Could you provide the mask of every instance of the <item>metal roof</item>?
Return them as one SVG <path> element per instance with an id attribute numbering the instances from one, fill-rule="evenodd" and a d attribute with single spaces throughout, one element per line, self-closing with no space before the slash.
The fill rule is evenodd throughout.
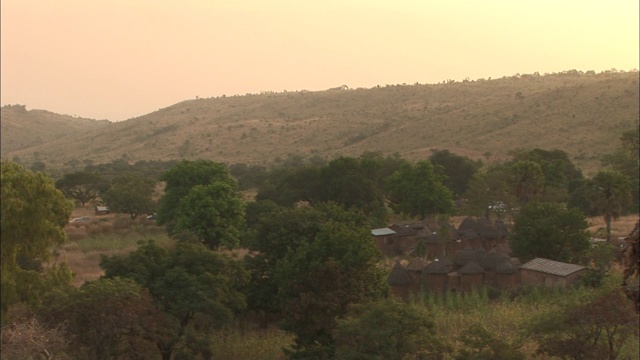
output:
<path id="1" fill-rule="evenodd" d="M 372 235 L 377 236 L 391 235 L 396 234 L 396 231 L 393 230 L 389 228 L 381 228 L 377 229 L 372 229 L 371 231 Z"/>
<path id="2" fill-rule="evenodd" d="M 532 260 L 521 266 L 521 269 L 525 269 L 551 274 L 561 276 L 567 276 L 573 273 L 581 270 L 586 268 L 584 266 L 566 263 L 551 260 L 542 258 L 537 258 Z"/>

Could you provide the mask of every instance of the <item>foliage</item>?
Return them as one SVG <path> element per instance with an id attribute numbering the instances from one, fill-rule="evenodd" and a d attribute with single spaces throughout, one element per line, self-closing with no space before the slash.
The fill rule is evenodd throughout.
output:
<path id="1" fill-rule="evenodd" d="M 102 196 L 103 201 L 109 206 L 110 211 L 126 213 L 133 219 L 140 215 L 153 213 L 155 209 L 155 203 L 152 199 L 156 181 L 152 179 L 129 175 L 115 178 L 110 187 Z"/>
<path id="2" fill-rule="evenodd" d="M 70 353 L 70 347 L 60 327 L 48 328 L 44 326 L 36 317 L 25 318 L 17 319 L 2 328 L 1 337 L 2 335 L 2 347 L 1 359 L 64 359 L 68 357 Z"/>
<path id="3" fill-rule="evenodd" d="M 146 290 L 132 280 L 120 278 L 102 279 L 86 283 L 77 291 L 71 294 L 71 298 L 63 309 L 66 322 L 66 330 L 71 336 L 72 343 L 75 347 L 75 352 L 81 354 L 90 359 L 111 359 L 124 355 L 132 357 L 137 356 L 148 356 L 155 351 L 155 342 L 161 340 L 160 335 L 161 329 L 166 325 L 164 316 L 153 304 Z"/>
<path id="4" fill-rule="evenodd" d="M 63 244 L 66 238 L 63 229 L 68 222 L 71 210 L 71 205 L 60 191 L 56 189 L 52 180 L 42 173 L 34 173 L 10 161 L 1 161 L 1 168 L 1 237 L 2 241 L 1 254 L 2 317 L 4 322 L 4 317 L 9 306 L 18 302 L 28 299 L 36 300 L 38 292 L 32 292 L 33 287 L 31 283 L 24 283 L 25 277 L 42 280 L 40 275 L 34 271 L 23 269 L 18 262 L 18 257 L 32 261 L 45 261 L 49 259 L 53 247 Z"/>
<path id="5" fill-rule="evenodd" d="M 67 197 L 72 198 L 80 202 L 81 206 L 83 207 L 88 203 L 95 200 L 108 186 L 104 179 L 99 174 L 82 171 L 78 171 L 76 172 L 64 174 L 63 178 L 59 179 L 55 184 L 57 188 L 61 190 Z"/>
<path id="6" fill-rule="evenodd" d="M 341 223 L 329 221 L 321 224 L 318 232 L 313 241 L 303 243 L 296 249 L 288 252 L 276 266 L 274 277 L 277 288 L 277 295 L 283 310 L 283 319 L 282 328 L 295 334 L 295 345 L 291 353 L 291 358 L 331 358 L 333 351 L 333 340 L 332 333 L 336 326 L 336 317 L 345 314 L 349 305 L 366 302 L 387 295 L 388 287 L 385 281 L 386 274 L 376 266 L 381 256 L 371 240 L 368 230 L 361 228 L 353 228 Z"/>
<path id="7" fill-rule="evenodd" d="M 488 218 L 493 214 L 500 218 L 507 218 L 512 219 L 514 215 L 514 210 L 519 205 L 509 181 L 510 175 L 510 168 L 505 165 L 493 165 L 476 173 L 470 181 L 467 191 L 465 192 L 464 197 L 467 201 L 462 209 L 462 213 L 478 216 L 484 216 Z"/>
<path id="8" fill-rule="evenodd" d="M 543 196 L 546 202 L 562 202 L 566 196 L 566 191 L 570 182 L 584 178 L 582 172 L 577 168 L 569 158 L 569 156 L 565 151 L 559 150 L 547 150 L 538 148 L 528 151 L 516 151 L 514 155 L 514 161 L 531 161 L 537 163 L 540 167 L 544 176 L 545 182 L 545 186 Z M 563 196 L 555 198 L 552 196 L 554 192 L 563 194 Z"/>
<path id="9" fill-rule="evenodd" d="M 217 182 L 225 183 L 235 189 L 237 185 L 235 181 L 229 174 L 224 164 L 205 160 L 197 160 L 195 161 L 183 160 L 162 175 L 161 180 L 166 182 L 165 191 L 165 195 L 160 199 L 157 212 L 159 224 L 168 224 L 173 223 L 176 219 L 180 201 L 183 197 L 187 196 L 192 188 L 197 185 L 207 186 Z"/>
<path id="10" fill-rule="evenodd" d="M 589 233 L 587 232 L 588 224 L 584 216 L 578 209 L 566 209 L 557 204 L 532 202 L 522 208 L 515 221 L 510 243 L 514 255 L 524 260 L 540 257 L 565 262 L 578 261 L 589 247 Z"/>
<path id="11" fill-rule="evenodd" d="M 447 178 L 442 182 L 452 193 L 456 197 L 460 197 L 467 189 L 469 182 L 473 176 L 482 166 L 482 161 L 474 161 L 464 156 L 457 155 L 452 153 L 448 150 L 441 150 L 433 152 L 429 159 L 432 164 L 436 166 L 441 166 Z"/>
<path id="12" fill-rule="evenodd" d="M 408 304 L 394 298 L 352 306 L 344 317 L 339 319 L 335 333 L 336 351 L 335 357 L 342 360 L 357 359 L 425 359 L 442 358 L 445 347 L 441 344 L 436 335 L 435 325 L 427 309 L 423 307 Z"/>
<path id="13" fill-rule="evenodd" d="M 456 356 L 456 360 L 525 360 L 524 355 L 512 345 L 501 339 L 497 338 L 481 324 L 475 323 L 465 329 L 457 339 L 463 345 Z"/>
<path id="14" fill-rule="evenodd" d="M 275 299 L 278 289 L 274 276 L 276 267 L 285 257 L 290 252 L 294 252 L 304 244 L 313 242 L 320 231 L 322 225 L 329 222 L 340 223 L 352 228 L 366 230 L 371 229 L 367 217 L 353 209 L 348 211 L 334 204 L 318 204 L 312 207 L 288 208 L 273 209 L 273 205 L 267 207 L 271 211 L 265 212 L 258 216 L 256 224 L 252 227 L 251 232 L 253 238 L 250 242 L 250 248 L 255 255 L 244 259 L 251 274 L 251 284 L 247 295 L 251 308 L 270 314 L 279 313 L 280 309 Z"/>
<path id="15" fill-rule="evenodd" d="M 239 244 L 240 235 L 245 219 L 245 206 L 239 195 L 232 186 L 224 182 L 215 182 L 207 186 L 196 185 L 180 200 L 176 215 L 176 223 L 172 233 L 177 234 L 187 231 L 193 233 L 205 244 L 214 250 L 222 245 L 228 248 L 233 248 Z"/>
<path id="16" fill-rule="evenodd" d="M 386 183 L 388 196 L 391 202 L 391 206 L 395 212 L 415 217 L 425 218 L 427 215 L 442 214 L 452 214 L 455 210 L 451 192 L 442 184 L 444 177 L 440 172 L 439 167 L 434 167 L 429 161 L 422 161 L 413 165 L 407 164 L 388 178 Z"/>
<path id="17" fill-rule="evenodd" d="M 592 182 L 593 190 L 589 192 L 590 197 L 589 201 L 593 209 L 603 216 L 607 227 L 607 240 L 610 241 L 611 231 L 611 220 L 617 220 L 622 214 L 624 209 L 631 200 L 631 188 L 629 178 L 622 174 L 615 171 L 604 170 L 599 172 L 593 177 Z"/>
<path id="18" fill-rule="evenodd" d="M 552 312 L 538 319 L 531 324 L 530 332 L 537 340 L 540 345 L 538 352 L 547 356 L 555 356 L 572 359 L 618 359 L 623 346 L 631 338 L 638 336 L 638 318 L 629 302 L 625 301 L 620 291 L 616 290 L 587 303 L 565 308 L 557 312 Z"/>
<path id="19" fill-rule="evenodd" d="M 246 307 L 244 296 L 239 290 L 247 283 L 248 275 L 239 262 L 231 260 L 225 256 L 210 251 L 203 244 L 179 242 L 174 250 L 170 252 L 159 247 L 152 242 L 148 242 L 126 257 L 102 257 L 101 265 L 105 270 L 105 278 L 124 277 L 132 279 L 149 291 L 156 306 L 169 317 L 163 328 L 157 345 L 164 359 L 169 359 L 180 343 L 188 347 L 192 353 L 207 351 L 201 347 L 201 341 L 192 341 L 201 336 L 208 336 L 212 330 L 230 321 L 234 315 Z"/>
<path id="20" fill-rule="evenodd" d="M 522 206 L 529 202 L 539 198 L 545 186 L 545 177 L 541 166 L 535 162 L 527 160 L 520 160 L 511 165 L 510 171 L 511 175 L 511 180 L 515 195 Z"/>

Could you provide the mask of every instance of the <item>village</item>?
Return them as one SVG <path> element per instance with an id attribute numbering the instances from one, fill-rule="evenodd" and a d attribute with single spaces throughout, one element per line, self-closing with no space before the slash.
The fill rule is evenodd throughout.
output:
<path id="1" fill-rule="evenodd" d="M 591 270 L 588 267 L 541 258 L 535 258 L 523 264 L 518 258 L 512 256 L 508 241 L 510 231 L 502 219 L 491 223 L 486 217 L 466 217 L 456 229 L 452 224 L 429 217 L 423 222 L 407 224 L 394 224 L 384 228 L 372 229 L 371 233 L 379 250 L 388 258 L 405 259 L 396 261 L 387 279 L 394 295 L 406 299 L 412 295 L 417 295 L 424 291 L 440 294 L 448 292 L 458 292 L 467 293 L 487 287 L 495 289 L 514 289 L 522 286 L 541 285 L 552 287 L 568 287 L 576 283 Z"/>

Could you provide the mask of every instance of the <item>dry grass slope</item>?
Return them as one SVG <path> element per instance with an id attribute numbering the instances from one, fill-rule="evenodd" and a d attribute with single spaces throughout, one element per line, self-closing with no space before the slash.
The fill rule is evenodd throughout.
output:
<path id="1" fill-rule="evenodd" d="M 397 152 L 410 159 L 426 158 L 432 149 L 449 149 L 456 153 L 478 159 L 497 161 L 508 158 L 510 151 L 520 148 L 560 149 L 568 152 L 577 164 L 589 174 L 599 165 L 599 156 L 616 149 L 621 131 L 633 129 L 638 121 L 639 105 L 638 72 L 606 72 L 598 74 L 569 71 L 557 74 L 512 76 L 496 79 L 426 85 L 390 85 L 366 89 L 349 89 L 339 88 L 316 92 L 303 91 L 188 100 L 140 117 L 84 131 L 19 150 L 3 151 L 3 158 L 19 156 L 26 161 L 33 161 L 36 153 L 52 167 L 60 166 L 72 159 L 105 162 L 120 158 L 132 161 L 206 158 L 229 163 L 268 164 L 278 157 L 284 158 L 289 154 L 318 155 L 330 158 L 340 155 L 358 155 L 367 150 L 389 154 Z"/>

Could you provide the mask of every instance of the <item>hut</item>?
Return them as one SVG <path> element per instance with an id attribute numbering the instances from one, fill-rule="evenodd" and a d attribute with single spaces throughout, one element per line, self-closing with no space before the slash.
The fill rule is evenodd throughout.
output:
<path id="1" fill-rule="evenodd" d="M 394 240 L 394 253 L 397 255 L 404 255 L 416 248 L 417 242 L 417 237 L 418 232 L 412 225 L 408 224 L 401 225 L 399 224 L 393 224 L 388 228 L 396 232 L 396 236 Z"/>
<path id="2" fill-rule="evenodd" d="M 474 249 L 478 248 L 482 246 L 482 242 L 481 239 L 475 231 L 471 229 L 465 231 L 462 235 L 460 239 L 465 245 L 463 246 L 469 245 Z"/>
<path id="3" fill-rule="evenodd" d="M 500 256 L 496 265 L 495 266 L 495 285 L 500 288 L 513 288 L 517 287 L 520 283 L 520 274 L 518 268 L 513 265 L 508 257 L 504 257 Z"/>
<path id="4" fill-rule="evenodd" d="M 575 283 L 583 276 L 587 274 L 590 269 L 580 265 L 560 262 L 542 258 L 535 258 L 520 267 L 522 285 L 529 285 L 540 284 L 552 287 L 560 286 L 561 287 L 566 287 Z"/>
<path id="5" fill-rule="evenodd" d="M 467 245 L 464 249 L 459 252 L 458 253 L 454 260 L 454 265 L 457 267 L 462 267 L 468 263 L 469 261 L 473 260 L 475 255 L 475 251 L 470 247 L 472 246 Z"/>
<path id="6" fill-rule="evenodd" d="M 492 224 L 485 224 L 482 228 L 478 230 L 478 235 L 482 240 L 482 246 L 488 250 L 494 248 L 497 244 L 499 239 L 501 239 L 501 234 L 499 230 Z"/>
<path id="7" fill-rule="evenodd" d="M 456 272 L 459 274 L 459 287 L 461 291 L 469 292 L 473 289 L 481 289 L 484 285 L 484 269 L 475 261 L 471 260 Z"/>
<path id="8" fill-rule="evenodd" d="M 509 237 L 510 233 L 510 232 L 504 221 L 499 219 L 495 221 L 494 225 L 499 232 L 500 234 L 500 241 L 498 242 L 503 242 Z"/>
<path id="9" fill-rule="evenodd" d="M 413 282 L 420 282 L 422 278 L 423 270 L 427 265 L 427 263 L 424 259 L 420 258 L 412 258 L 409 262 L 406 268 L 407 273 L 411 276 Z"/>
<path id="10" fill-rule="evenodd" d="M 387 279 L 387 283 L 389 284 L 394 295 L 404 299 L 407 299 L 412 290 L 413 280 L 406 270 L 400 263 L 401 262 L 396 262 L 393 267 Z"/>
<path id="11" fill-rule="evenodd" d="M 106 206 L 95 206 L 94 211 L 96 216 L 102 215 L 106 215 L 110 214 L 110 211 L 108 207 Z"/>
<path id="12" fill-rule="evenodd" d="M 423 270 L 423 274 L 424 284 L 426 288 L 433 292 L 444 293 L 447 289 L 447 284 L 449 269 L 444 263 L 436 259 L 426 266 Z"/>
<path id="13" fill-rule="evenodd" d="M 444 251 L 445 247 L 443 240 L 439 238 L 437 234 L 430 234 L 425 240 L 425 244 L 426 254 L 427 258 L 432 259 L 439 257 L 444 255 Z"/>
<path id="14" fill-rule="evenodd" d="M 472 230 L 476 223 L 476 222 L 472 217 L 468 216 L 467 216 L 460 224 L 456 232 L 457 238 L 460 239 L 464 233 L 468 230 Z"/>
<path id="15" fill-rule="evenodd" d="M 384 255 L 391 256 L 395 255 L 395 241 L 397 233 L 393 230 L 389 228 L 380 228 L 371 230 L 371 233 L 376 242 L 376 246 Z"/>

